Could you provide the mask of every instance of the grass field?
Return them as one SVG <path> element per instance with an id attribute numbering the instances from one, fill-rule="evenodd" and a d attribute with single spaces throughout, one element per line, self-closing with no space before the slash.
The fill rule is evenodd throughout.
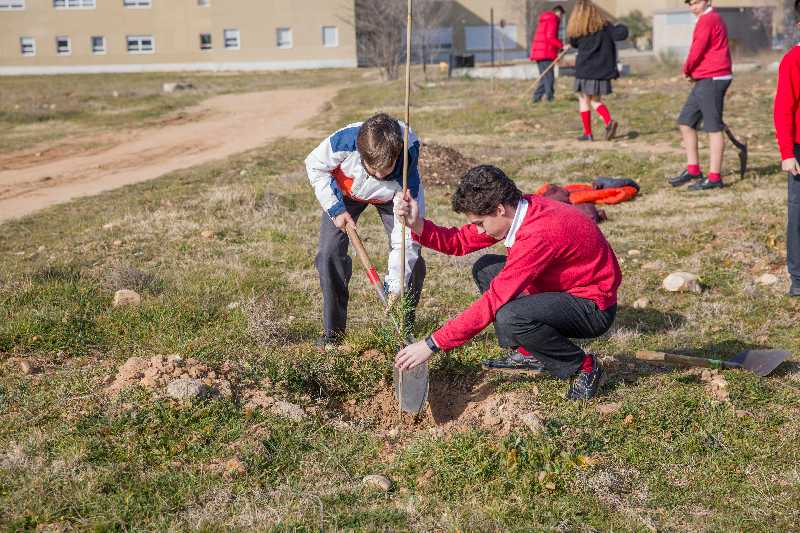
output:
<path id="1" fill-rule="evenodd" d="M 320 328 L 318 283 L 313 263 L 320 212 L 304 174 L 302 160 L 320 139 L 275 143 L 221 162 L 57 207 L 3 226 L 0 242 L 0 526 L 6 529 L 221 529 L 680 530 L 793 530 L 800 521 L 800 364 L 797 356 L 765 380 L 744 372 L 723 371 L 731 400 L 719 402 L 697 371 L 645 365 L 631 359 L 637 349 L 656 349 L 706 356 L 729 356 L 746 347 L 765 346 L 800 350 L 797 322 L 800 304 L 785 297 L 785 176 L 780 172 L 770 119 L 774 80 L 763 72 L 737 76 L 728 102 L 729 124 L 755 147 L 749 174 L 736 177 L 733 150 L 728 153 L 724 190 L 710 194 L 670 189 L 663 178 L 680 170 L 683 161 L 674 120 L 688 87 L 660 72 L 619 81 L 608 106 L 623 125 L 621 141 L 578 146 L 577 104 L 563 79 L 554 106 L 530 106 L 525 82 L 437 81 L 416 86 L 412 121 L 424 140 L 452 146 L 471 158 L 500 166 L 528 192 L 545 182 L 568 183 L 605 175 L 639 179 L 643 193 L 632 203 L 610 207 L 603 229 L 621 260 L 624 274 L 618 318 L 612 332 L 587 346 L 601 354 L 611 377 L 602 397 L 586 404 L 564 401 L 565 383 L 545 377 L 522 379 L 483 374 L 478 361 L 500 352 L 491 328 L 466 347 L 432 359 L 432 398 L 470 396 L 475 402 L 522 405 L 545 421 L 540 432 L 515 424 L 501 432 L 492 423 L 436 424 L 431 417 L 397 426 L 396 413 L 383 408 L 395 347 L 391 330 L 376 310 L 370 288 L 357 272 L 353 278 L 348 340 L 342 349 L 322 354 L 312 348 Z M 240 396 L 179 405 L 139 387 L 112 398 L 103 391 L 127 358 L 173 354 L 194 358 L 214 368 L 229 367 L 236 389 L 271 386 L 270 395 L 301 405 L 310 416 L 298 421 L 243 407 Z M 450 258 L 427 253 L 428 273 L 416 334 L 425 335 L 476 298 L 469 267 L 476 257 Z M 329 130 L 382 109 L 400 115 L 402 84 L 365 85 L 340 93 L 331 112 L 314 123 Z M 123 116 L 158 116 L 175 105 L 175 96 L 151 93 L 113 104 Z M 385 270 L 386 244 L 377 216 L 367 211 L 359 226 L 380 270 Z M 662 292 L 660 281 L 673 270 L 697 273 L 705 288 L 701 295 Z M 439 223 L 462 223 L 449 209 L 449 187 L 427 190 L 428 216 Z M 233 77 L 227 81 L 194 79 L 200 97 L 252 82 Z M 94 94 L 96 77 L 47 78 L 78 93 Z M 115 289 L 138 289 L 144 300 L 137 308 L 112 308 Z M 32 129 L 39 112 L 16 113 L 4 100 L 1 120 Z M 364 488 L 363 475 L 389 475 L 395 486 L 387 493 Z M 69 126 L 88 130 L 106 120 L 76 104 L 75 113 L 95 116 Z M 24 105 L 33 110 L 50 99 L 31 90 Z M 1 88 L 38 86 L 40 80 L 8 79 Z M 765 272 L 779 276 L 775 286 L 754 281 Z M 306 83 L 300 73 L 269 85 Z M 138 84 L 147 78 L 119 76 L 113 82 Z M 329 74 L 313 83 L 339 83 L 340 74 Z M 28 361 L 36 371 L 26 375 L 18 360 Z M 631 305 L 643 296 L 650 302 L 643 310 Z"/>

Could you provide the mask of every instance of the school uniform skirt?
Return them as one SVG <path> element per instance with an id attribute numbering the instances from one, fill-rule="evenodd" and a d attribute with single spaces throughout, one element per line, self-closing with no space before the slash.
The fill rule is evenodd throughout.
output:
<path id="1" fill-rule="evenodd" d="M 607 95 L 612 93 L 612 87 L 611 80 L 596 80 L 576 78 L 574 84 L 574 91 L 588 95 L 599 96 Z"/>

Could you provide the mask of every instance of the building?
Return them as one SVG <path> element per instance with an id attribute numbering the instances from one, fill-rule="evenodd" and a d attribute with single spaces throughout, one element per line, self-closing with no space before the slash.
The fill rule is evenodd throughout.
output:
<path id="1" fill-rule="evenodd" d="M 335 67 L 355 67 L 357 62 L 352 2 L 330 0 L 0 0 L 0 74 L 38 74 L 210 70 L 266 70 Z"/>

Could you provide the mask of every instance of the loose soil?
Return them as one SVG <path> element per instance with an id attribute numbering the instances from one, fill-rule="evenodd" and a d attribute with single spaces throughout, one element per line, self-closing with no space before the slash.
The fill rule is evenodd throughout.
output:
<path id="1" fill-rule="evenodd" d="M 335 86 L 301 90 L 285 90 L 217 96 L 199 105 L 166 118 L 158 127 L 112 133 L 84 139 L 67 145 L 45 146 L 7 154 L 0 157 L 0 221 L 23 216 L 43 208 L 78 197 L 92 195 L 126 185 L 152 179 L 173 171 L 199 165 L 251 149 L 280 137 L 310 135 L 299 126 L 315 115 L 337 92 Z"/>
<path id="2" fill-rule="evenodd" d="M 457 185 L 467 170 L 476 165 L 477 161 L 465 156 L 458 151 L 450 147 L 434 143 L 425 143 L 421 146 L 419 161 L 419 170 L 426 186 L 442 186 L 447 187 Z"/>

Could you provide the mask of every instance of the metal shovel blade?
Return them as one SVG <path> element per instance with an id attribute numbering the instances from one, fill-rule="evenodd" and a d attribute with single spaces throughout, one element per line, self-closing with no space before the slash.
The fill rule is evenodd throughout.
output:
<path id="1" fill-rule="evenodd" d="M 739 365 L 745 369 L 755 373 L 761 377 L 765 377 L 778 367 L 779 365 L 791 356 L 791 353 L 785 350 L 755 350 L 747 350 L 740 353 L 727 361 Z"/>
<path id="2" fill-rule="evenodd" d="M 401 372 L 398 368 L 394 367 L 394 382 L 395 396 L 399 403 L 401 410 L 408 413 L 419 414 L 423 409 L 427 400 L 429 385 L 429 369 L 427 363 L 418 366 L 410 370 L 402 371 L 402 383 L 401 380 Z"/>

